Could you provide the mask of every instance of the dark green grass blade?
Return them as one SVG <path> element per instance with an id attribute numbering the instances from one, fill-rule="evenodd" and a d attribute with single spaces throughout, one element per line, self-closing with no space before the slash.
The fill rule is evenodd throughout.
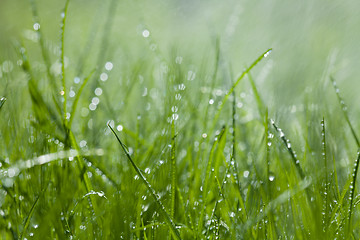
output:
<path id="1" fill-rule="evenodd" d="M 342 111 L 344 115 L 345 119 L 349 126 L 352 134 L 355 140 L 358 147 L 359 149 L 360 147 L 360 142 L 354 129 L 353 126 L 350 121 L 347 110 L 347 106 L 346 106 L 344 101 L 340 95 L 340 91 L 336 84 L 336 82 L 333 77 L 330 77 L 330 81 L 331 80 L 337 96 L 339 102 L 341 106 Z"/>
<path id="2" fill-rule="evenodd" d="M 0 110 L 2 108 L 7 99 L 5 97 L 1 97 L 0 100 Z"/>
<path id="3" fill-rule="evenodd" d="M 43 195 L 47 188 L 47 185 L 41 192 L 40 194 L 36 199 L 31 208 L 25 220 L 23 229 L 20 236 L 20 240 L 22 240 L 24 238 L 24 234 L 25 234 L 30 223 L 30 221 L 34 213 L 35 209 L 38 204 L 39 200 Z"/>
<path id="4" fill-rule="evenodd" d="M 136 172 L 142 180 L 157 204 L 160 210 L 161 214 L 164 217 L 167 224 L 170 228 L 172 234 L 174 238 L 179 239 L 181 239 L 180 234 L 176 228 L 176 227 L 173 221 L 168 213 L 167 213 L 165 208 L 155 190 L 150 184 L 145 177 L 142 172 L 137 166 L 129 154 L 125 146 L 115 132 L 112 127 L 108 124 L 108 126 L 115 136 L 120 145 L 128 159 L 131 164 Z"/>
<path id="5" fill-rule="evenodd" d="M 299 174 L 302 179 L 306 176 L 305 175 L 300 165 L 300 161 L 297 158 L 297 156 L 293 150 L 290 142 L 286 137 L 282 130 L 283 129 L 278 128 L 274 121 L 272 119 L 271 122 L 276 131 L 278 131 L 281 138 L 285 146 L 288 151 Z"/>

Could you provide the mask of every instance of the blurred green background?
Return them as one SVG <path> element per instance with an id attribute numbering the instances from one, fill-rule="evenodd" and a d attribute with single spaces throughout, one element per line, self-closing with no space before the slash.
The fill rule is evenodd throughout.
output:
<path id="1" fill-rule="evenodd" d="M 70 4 L 66 39 L 67 49 L 72 49 L 66 53 L 71 61 L 75 61 L 80 52 L 85 46 L 89 35 L 99 40 L 104 31 L 109 31 L 108 45 L 112 52 L 104 52 L 105 57 L 120 58 L 119 54 L 126 52 L 130 58 L 137 58 L 140 51 L 146 54 L 140 32 L 143 27 L 148 28 L 159 49 L 164 52 L 175 46 L 180 53 L 191 53 L 191 57 L 203 59 L 211 49 L 213 36 L 219 36 L 224 62 L 230 63 L 234 72 L 238 73 L 261 52 L 268 48 L 272 47 L 274 51 L 264 71 L 264 79 L 259 79 L 261 90 L 268 100 L 278 106 L 297 104 L 301 101 L 308 86 L 324 87 L 317 84 L 323 77 L 325 71 L 333 73 L 351 102 L 359 101 L 357 93 L 359 71 L 360 14 L 359 16 L 360 3 L 356 1 L 255 1 L 119 1 L 114 10 L 114 18 L 109 30 L 102 28 L 107 18 L 110 1 L 95 1 L 73 0 Z M 2 62 L 9 58 L 15 61 L 11 52 L 12 40 L 24 38 L 26 31 L 32 29 L 30 1 L 12 0 L 2 0 L 0 4 L 0 57 Z M 55 43 L 59 43 L 59 33 L 60 11 L 63 7 L 65 1 L 36 1 L 44 35 Z M 327 64 L 332 56 L 332 66 L 327 71 Z"/>

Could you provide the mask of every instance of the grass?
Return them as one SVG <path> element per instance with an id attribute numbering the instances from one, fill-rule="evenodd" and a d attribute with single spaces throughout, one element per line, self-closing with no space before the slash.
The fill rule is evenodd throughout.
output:
<path id="1" fill-rule="evenodd" d="M 53 41 L 37 1 L 29 1 L 32 8 L 32 30 L 27 30 L 28 37 L 13 40 L 7 59 L 0 61 L 0 82 L 2 86 L 0 100 L 0 239 L 7 239 L 283 239 L 360 239 L 359 196 L 358 192 L 359 142 L 357 135 L 356 104 L 344 104 L 349 98 L 334 81 L 338 76 L 330 59 L 322 80 L 309 86 L 310 90 L 304 92 L 302 102 L 291 106 L 290 112 L 269 100 L 272 94 L 285 95 L 286 91 L 293 92 L 297 86 L 276 86 L 279 90 L 274 92 L 260 79 L 272 80 L 265 75 L 277 50 L 267 46 L 254 54 L 246 54 L 248 66 L 241 71 L 227 57 L 224 36 L 215 36 L 202 53 L 198 44 L 186 51 L 181 45 L 163 46 L 158 33 L 146 24 L 138 25 L 137 39 L 120 40 L 125 46 L 135 45 L 137 49 L 132 51 L 117 47 L 113 40 L 118 21 L 116 9 L 123 4 L 111 0 L 104 8 L 107 15 L 102 28 L 97 21 L 89 24 L 100 33 L 95 37 L 90 33 L 83 41 L 84 49 L 78 49 L 76 32 L 88 25 L 84 23 L 77 25 L 75 13 L 79 8 L 79 2 L 66 0 L 58 11 L 60 17 L 54 27 L 61 32 Z M 141 12 L 136 4 L 129 7 Z M 322 92 L 315 94 L 320 84 Z"/>

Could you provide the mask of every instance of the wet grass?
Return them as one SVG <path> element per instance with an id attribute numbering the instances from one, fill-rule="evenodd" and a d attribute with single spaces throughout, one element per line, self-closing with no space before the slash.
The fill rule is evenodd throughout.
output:
<path id="1" fill-rule="evenodd" d="M 321 96 L 305 95 L 303 104 L 291 107 L 294 111 L 286 111 L 270 104 L 261 85 L 257 82 L 262 69 L 267 67 L 271 58 L 271 48 L 248 57 L 249 66 L 239 71 L 224 59 L 220 38 L 216 37 L 202 59 L 198 60 L 195 55 L 204 53 L 180 51 L 175 45 L 168 55 L 160 47 L 149 28 L 140 25 L 139 38 L 139 53 L 121 51 L 111 44 L 111 28 L 114 24 L 116 1 L 111 1 L 106 9 L 108 14 L 99 40 L 87 39 L 86 50 L 77 59 L 67 58 L 75 48 L 71 31 L 71 1 L 66 1 L 60 15 L 59 25 L 60 34 L 58 43 L 49 44 L 35 1 L 31 1 L 34 39 L 14 41 L 13 51 L 9 61 L 2 61 L 0 80 L 4 87 L 0 101 L 0 216 L 0 239 L 262 239 L 324 239 L 360 239 L 358 206 L 360 201 L 357 180 L 359 161 L 356 118 L 349 114 L 357 105 L 346 105 L 334 78 L 325 73 L 324 86 L 328 87 Z M 325 104 L 336 99 L 337 105 Z"/>

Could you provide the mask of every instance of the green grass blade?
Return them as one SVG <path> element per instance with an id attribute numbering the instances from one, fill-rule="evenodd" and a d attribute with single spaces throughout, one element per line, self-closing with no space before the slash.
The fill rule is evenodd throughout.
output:
<path id="1" fill-rule="evenodd" d="M 209 185 L 209 181 L 211 173 L 211 169 L 212 163 L 214 156 L 215 149 L 217 145 L 221 140 L 224 135 L 225 130 L 225 126 L 223 128 L 218 136 L 216 136 L 211 149 L 209 158 L 206 169 L 204 182 L 203 183 L 203 198 L 200 215 L 198 223 L 198 237 L 200 237 L 203 229 L 203 222 L 205 214 L 205 210 L 207 206 L 207 196 Z"/>
<path id="2" fill-rule="evenodd" d="M 360 158 L 360 150 L 356 159 L 354 165 L 352 177 L 352 181 L 350 187 L 350 194 L 349 201 L 350 199 L 349 214 L 349 232 L 352 230 L 351 225 L 352 214 L 353 208 L 353 203 L 355 191 L 356 184 L 356 180 L 359 166 Z"/>
<path id="3" fill-rule="evenodd" d="M 328 188 L 329 184 L 328 177 L 328 166 L 327 162 L 326 143 L 326 136 L 325 123 L 324 116 L 321 122 L 322 131 L 321 129 L 322 141 L 322 153 L 325 169 L 325 178 L 324 193 L 325 195 L 323 201 L 323 213 L 324 211 L 323 220 L 323 229 L 325 230 L 326 227 L 328 223 L 329 204 L 328 203 L 328 193 L 329 189 Z"/>
<path id="4" fill-rule="evenodd" d="M 69 2 L 69 0 L 67 0 L 65 4 L 64 10 L 61 15 L 62 19 L 61 30 L 61 42 L 60 46 L 61 58 L 60 60 L 61 64 L 61 74 L 62 90 L 62 94 L 64 98 L 63 105 L 63 111 L 64 117 L 63 121 L 65 126 L 67 126 L 67 93 L 66 88 L 65 69 L 65 48 L 64 50 L 65 44 L 65 40 L 64 42 L 65 36 L 65 30 L 67 13 Z"/>
<path id="5" fill-rule="evenodd" d="M 95 71 L 95 69 L 90 72 L 90 73 L 84 80 L 84 81 L 81 86 L 78 92 L 75 97 L 72 107 L 72 110 L 70 115 L 69 124 L 68 124 L 70 129 L 71 128 L 74 117 L 76 111 L 77 105 L 83 90 L 88 81 L 91 77 Z"/>
<path id="6" fill-rule="evenodd" d="M 360 142 L 358 137 L 353 127 L 353 126 L 350 121 L 347 110 L 347 106 L 346 106 L 344 101 L 340 95 L 340 91 L 338 87 L 337 86 L 336 82 L 333 77 L 330 77 L 330 81 L 331 80 L 337 96 L 339 102 L 341 106 L 342 111 L 344 115 L 345 119 L 349 126 L 352 134 L 355 140 L 358 147 L 359 149 L 360 147 Z"/>
<path id="7" fill-rule="evenodd" d="M 20 240 L 24 239 L 24 235 L 26 232 L 30 223 L 30 221 L 34 213 L 35 209 L 38 204 L 39 200 L 43 195 L 47 188 L 47 185 L 41 192 L 39 196 L 37 197 L 30 210 L 25 220 L 23 229 L 20 236 Z"/>
<path id="8" fill-rule="evenodd" d="M 69 136 L 71 143 L 71 144 L 75 149 L 77 151 L 76 160 L 79 170 L 82 175 L 84 183 L 85 188 L 87 192 L 91 192 L 94 191 L 93 188 L 92 184 L 90 180 L 86 170 L 86 166 L 83 159 L 80 155 L 80 149 L 77 143 L 74 135 L 72 131 L 70 129 L 69 131 Z M 96 216 L 96 220 L 99 226 L 103 226 L 100 220 L 100 211 L 97 205 L 96 200 L 93 195 L 90 195 L 91 205 Z"/>
<path id="9" fill-rule="evenodd" d="M 292 146 L 290 142 L 286 137 L 281 128 L 278 128 L 274 121 L 272 119 L 271 122 L 276 131 L 278 131 L 281 138 L 292 159 L 294 164 L 295 165 L 297 170 L 299 174 L 302 179 L 306 176 L 305 175 L 300 165 L 300 161 L 297 159 L 297 155 L 295 153 L 292 148 Z"/>
<path id="10" fill-rule="evenodd" d="M 175 136 L 176 138 L 175 131 L 175 121 L 173 120 L 171 124 L 171 157 L 170 155 L 171 161 L 171 208 L 170 215 L 172 219 L 174 219 L 175 213 L 175 203 L 177 184 L 177 178 L 176 180 L 177 172 L 176 162 L 175 149 Z"/>
<path id="11" fill-rule="evenodd" d="M 271 53 L 272 49 L 273 48 L 271 48 L 267 50 L 256 59 L 250 66 L 251 67 L 246 68 L 242 73 L 236 80 L 235 82 L 227 93 L 224 97 L 221 103 L 213 120 L 213 126 L 211 130 L 213 130 L 214 129 L 222 110 L 228 99 L 232 93 L 235 89 L 235 88 L 244 77 L 247 74 L 264 58 L 265 58 Z"/>
<path id="12" fill-rule="evenodd" d="M 108 124 L 108 126 L 115 136 L 120 145 L 128 159 L 131 164 L 136 172 L 142 180 L 150 193 L 159 207 L 161 214 L 164 217 L 167 224 L 170 228 L 172 234 L 175 239 L 181 239 L 180 234 L 176 228 L 176 227 L 173 221 L 168 213 L 167 213 L 165 208 L 155 190 L 150 184 L 145 177 L 142 172 L 137 166 L 131 157 L 127 150 L 125 146 L 115 132 L 112 127 Z"/>
<path id="13" fill-rule="evenodd" d="M 260 116 L 262 118 L 264 117 L 265 109 L 263 101 L 260 96 L 253 78 L 252 77 L 251 73 L 249 72 L 247 75 L 249 79 L 252 89 L 253 92 L 255 96 L 255 99 L 257 103 Z"/>

